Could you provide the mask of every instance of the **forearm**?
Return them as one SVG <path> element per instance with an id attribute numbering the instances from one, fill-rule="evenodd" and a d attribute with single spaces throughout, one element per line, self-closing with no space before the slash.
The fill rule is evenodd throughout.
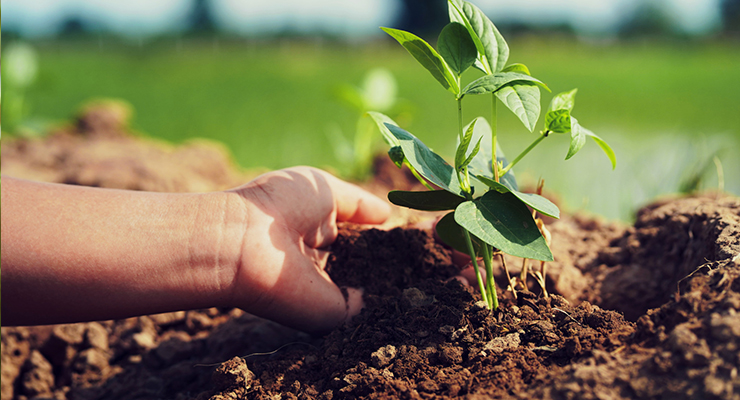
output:
<path id="1" fill-rule="evenodd" d="M 240 248 L 247 216 L 231 193 L 196 194 L 170 194 L 124 191 L 38 183 L 2 177 L 2 324 L 41 324 L 115 318 L 151 313 L 224 305 L 229 304 L 232 281 L 239 254 L 231 250 Z"/>

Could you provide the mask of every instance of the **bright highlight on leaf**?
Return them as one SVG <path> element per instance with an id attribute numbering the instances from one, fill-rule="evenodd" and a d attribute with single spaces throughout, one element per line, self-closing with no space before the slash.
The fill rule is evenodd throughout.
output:
<path id="1" fill-rule="evenodd" d="M 516 72 L 502 72 L 490 75 L 486 75 L 473 81 L 464 88 L 460 96 L 461 98 L 467 94 L 476 94 L 493 93 L 508 84 L 521 81 L 526 82 L 532 82 L 540 85 L 546 87 L 541 81 L 528 75 Z"/>
<path id="2" fill-rule="evenodd" d="M 578 89 L 573 89 L 573 90 L 566 92 L 561 93 L 555 96 L 552 100 L 549 107 L 548 111 L 565 110 L 572 111 L 573 107 L 574 107 L 575 95 Z"/>

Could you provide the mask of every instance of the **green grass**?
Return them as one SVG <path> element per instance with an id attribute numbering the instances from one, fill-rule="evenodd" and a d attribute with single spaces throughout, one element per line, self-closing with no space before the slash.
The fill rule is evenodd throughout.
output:
<path id="1" fill-rule="evenodd" d="M 348 135 L 354 128 L 356 115 L 332 97 L 332 88 L 339 83 L 359 84 L 365 72 L 374 67 L 386 67 L 398 78 L 400 95 L 414 106 L 405 127 L 441 153 L 451 156 L 456 130 L 456 103 L 401 47 L 388 42 L 339 46 L 309 42 L 187 42 L 165 41 L 141 47 L 103 42 L 37 42 L 41 62 L 39 80 L 27 95 L 34 116 L 57 121 L 66 120 L 84 103 L 92 98 L 109 97 L 125 99 L 135 107 L 134 128 L 148 135 L 176 142 L 201 136 L 225 142 L 241 166 L 279 168 L 295 165 L 337 166 L 325 133 L 337 125 Z M 675 192 L 682 177 L 720 147 L 727 189 L 740 194 L 738 151 L 740 147 L 740 47 L 735 43 L 594 44 L 558 39 L 529 38 L 512 41 L 510 62 L 523 62 L 555 92 L 543 94 L 543 108 L 555 93 L 579 87 L 574 115 L 587 127 L 612 144 L 620 161 L 617 171 L 611 171 L 607 160 L 591 142 L 573 160 L 563 161 L 569 143 L 566 137 L 549 138 L 516 168 L 521 182 L 532 184 L 541 176 L 546 179 L 546 187 L 559 193 L 568 210 L 584 209 L 613 218 L 628 219 L 635 206 L 663 193 Z M 500 143 L 511 158 L 534 138 L 504 107 L 499 107 Z M 490 113 L 490 96 L 465 100 L 465 119 Z M 707 185 L 717 186 L 710 176 Z"/>

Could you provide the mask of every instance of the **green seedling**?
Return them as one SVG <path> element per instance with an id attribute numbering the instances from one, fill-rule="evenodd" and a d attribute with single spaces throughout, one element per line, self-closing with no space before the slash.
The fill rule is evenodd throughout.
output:
<path id="1" fill-rule="evenodd" d="M 2 82 L 4 86 L 2 92 L 4 96 L 2 107 L 3 121 L 3 131 L 12 132 L 18 130 L 27 119 L 30 114 L 30 106 L 25 96 L 27 91 L 36 80 L 38 69 L 38 56 L 34 48 L 27 44 L 17 42 L 3 48 L 2 57 L 3 61 L 2 68 Z"/>
<path id="2" fill-rule="evenodd" d="M 364 78 L 362 85 L 358 87 L 347 84 L 337 86 L 334 91 L 335 97 L 356 112 L 358 116 L 354 135 L 349 139 L 344 135 L 338 126 L 334 126 L 327 132 L 329 140 L 333 148 L 336 159 L 340 162 L 343 175 L 355 180 L 363 180 L 367 178 L 371 171 L 373 159 L 379 144 L 377 139 L 375 125 L 366 113 L 371 110 L 398 115 L 403 114 L 404 102 L 397 97 L 397 88 L 396 81 L 391 72 L 383 68 L 376 68 L 369 71 Z"/>
<path id="3" fill-rule="evenodd" d="M 540 112 L 540 88 L 549 89 L 543 82 L 531 76 L 529 69 L 522 64 L 508 64 L 509 47 L 495 26 L 483 12 L 470 2 L 459 0 L 448 0 L 450 22 L 439 34 L 436 48 L 412 33 L 392 28 L 381 28 L 405 48 L 456 100 L 458 123 L 458 142 L 453 166 L 431 150 L 418 138 L 381 113 L 370 112 L 390 148 L 389 155 L 397 166 L 407 166 L 430 191 L 390 191 L 388 198 L 396 205 L 422 210 L 449 211 L 435 226 L 440 238 L 453 248 L 466 253 L 474 260 L 482 259 L 486 269 L 485 281 L 476 267 L 477 282 L 483 299 L 491 310 L 498 308 L 498 299 L 493 279 L 492 259 L 497 255 L 503 260 L 503 254 L 545 262 L 553 260 L 552 252 L 530 210 L 555 218 L 559 217 L 559 208 L 542 195 L 520 192 L 512 168 L 538 144 L 553 134 L 570 134 L 570 146 L 565 158 L 569 159 L 582 148 L 587 138 L 592 138 L 604 151 L 614 167 L 616 160 L 613 152 L 606 142 L 582 126 L 572 115 L 576 89 L 554 96 L 545 115 L 544 127 L 532 143 L 509 163 L 498 145 L 496 123 L 498 102 L 502 103 L 518 117 L 529 132 L 534 131 Z M 465 125 L 463 121 L 462 104 L 465 96 L 490 94 L 492 99 L 490 124 L 482 116 Z M 485 74 L 463 86 L 461 76 L 473 66 Z"/>

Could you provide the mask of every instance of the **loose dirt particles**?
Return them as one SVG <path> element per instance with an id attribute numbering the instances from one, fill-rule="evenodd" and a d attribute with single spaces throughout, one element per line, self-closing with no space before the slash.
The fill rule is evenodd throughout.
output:
<path id="1" fill-rule="evenodd" d="M 574 399 L 740 399 L 740 199 L 715 194 L 659 201 L 640 210 L 634 226 L 624 226 L 589 217 L 564 215 L 560 221 L 548 221 L 556 261 L 548 264 L 547 286 L 552 295 L 545 299 L 533 281 L 514 298 L 501 273 L 496 277 L 502 299 L 500 311 L 488 312 L 475 291 L 450 278 L 457 274 L 450 251 L 435 241 L 430 232 L 409 228 L 379 229 L 345 225 L 333 246 L 328 270 L 339 285 L 365 287 L 366 307 L 361 314 L 324 337 L 312 337 L 232 309 L 194 310 L 119 320 L 53 326 L 2 328 L 2 399 L 52 398 L 63 399 L 353 399 L 357 398 Z M 215 191 L 246 182 L 250 174 L 237 170 L 220 147 L 199 142 L 176 148 L 128 134 L 125 109 L 106 106 L 89 107 L 74 124 L 43 139 L 2 139 L 2 173 L 49 181 L 144 190 L 173 191 Z M 378 164 L 378 178 L 365 186 L 382 196 L 390 181 L 395 189 L 408 184 L 406 178 Z M 517 276 L 522 260 L 506 258 L 511 273 Z"/>

